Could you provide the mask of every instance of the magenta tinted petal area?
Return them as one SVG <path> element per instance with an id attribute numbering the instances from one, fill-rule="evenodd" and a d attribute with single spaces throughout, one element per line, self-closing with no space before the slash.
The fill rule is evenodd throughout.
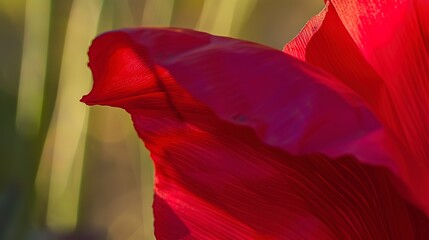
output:
<path id="1" fill-rule="evenodd" d="M 148 76 L 141 73 L 151 71 L 159 65 L 164 67 L 175 76 L 175 80 L 195 97 L 206 104 L 221 118 L 227 121 L 253 128 L 265 143 L 282 148 L 294 154 L 304 154 L 319 152 L 338 156 L 346 152 L 359 155 L 377 151 L 376 149 L 361 151 L 362 142 L 379 141 L 383 134 L 379 124 L 372 114 L 353 92 L 337 81 L 334 77 L 280 52 L 257 44 L 219 37 L 215 37 L 202 33 L 183 30 L 161 29 L 145 29 L 143 30 L 131 30 L 104 35 L 100 38 L 109 45 L 109 38 L 121 39 L 121 42 L 127 42 L 132 49 L 119 47 L 115 53 L 118 60 L 110 60 L 108 69 L 102 75 L 107 75 L 117 72 L 125 76 L 125 83 L 112 92 L 111 87 L 118 87 L 116 78 L 98 87 L 96 76 L 93 91 L 83 99 L 86 103 L 99 102 L 115 105 L 125 100 L 121 97 L 111 98 L 117 95 L 124 95 L 122 91 L 132 92 L 125 96 L 140 94 L 147 90 L 136 90 L 136 84 L 157 84 L 151 87 L 163 88 L 163 83 L 156 74 Z M 141 61 L 124 61 L 125 58 L 142 58 L 146 63 L 141 65 Z M 372 161 L 388 162 L 381 155 Z M 145 79 L 134 80 L 135 76 L 145 75 Z M 136 74 L 130 74 L 130 69 L 138 69 Z M 99 58 L 105 58 L 106 52 L 101 52 Z M 97 56 L 97 49 L 93 48 L 92 52 Z M 193 42 L 194 47 L 188 47 Z M 150 81 L 153 77 L 157 81 Z M 177 46 L 174 50 L 169 48 Z M 182 41 L 185 46 L 181 46 Z M 141 46 L 151 46 L 146 48 Z M 150 56 L 151 60 L 146 60 Z"/>
<path id="2" fill-rule="evenodd" d="M 427 239 L 429 219 L 418 209 L 408 203 L 395 189 L 404 184 L 396 175 L 383 128 L 354 92 L 337 78 L 278 51 L 256 44 L 187 30 L 167 29 L 129 29 L 104 34 L 95 40 L 90 50 L 90 65 L 94 78 L 93 90 L 81 100 L 91 105 L 97 104 L 121 107 L 130 113 L 139 136 L 150 151 L 155 165 L 155 233 L 158 239 Z"/>
<path id="3" fill-rule="evenodd" d="M 327 2 L 326 7 L 319 16 L 312 19 L 298 36 L 283 48 L 285 52 L 320 68 L 336 76 L 339 81 L 346 85 L 361 97 L 378 119 L 388 134 L 391 155 L 396 169 L 396 173 L 405 184 L 405 195 L 411 195 L 410 199 L 415 202 L 429 214 L 429 140 L 429 130 L 427 126 L 429 122 L 429 99 L 428 95 L 429 89 L 429 22 L 427 17 L 429 13 L 429 5 L 427 1 L 420 0 L 380 1 L 373 0 L 357 1 L 349 1 L 333 0 Z"/>

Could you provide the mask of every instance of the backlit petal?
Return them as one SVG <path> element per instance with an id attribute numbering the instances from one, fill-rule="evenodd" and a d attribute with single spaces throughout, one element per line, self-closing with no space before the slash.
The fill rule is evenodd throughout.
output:
<path id="1" fill-rule="evenodd" d="M 323 153 L 336 156 L 346 153 L 355 155 L 364 159 L 373 158 L 372 162 L 377 161 L 389 164 L 385 157 L 380 155 L 380 146 L 367 143 L 382 140 L 383 134 L 377 121 L 356 95 L 337 81 L 335 77 L 273 49 L 256 44 L 227 38 L 215 37 L 203 33 L 182 30 L 162 29 L 143 29 L 119 31 L 101 36 L 99 43 L 92 47 L 91 51 L 94 59 L 104 59 L 111 55 L 110 59 L 105 65 L 107 69 L 100 73 L 97 61 L 90 61 L 95 81 L 93 91 L 83 99 L 88 103 L 101 103 L 118 106 L 132 96 L 143 94 L 151 87 L 166 88 L 160 81 L 149 81 L 160 78 L 157 74 L 148 75 L 144 72 L 154 72 L 159 65 L 166 68 L 173 74 L 180 85 L 184 87 L 196 98 L 209 106 L 220 118 L 238 125 L 243 125 L 253 128 L 265 143 L 281 148 L 295 154 Z M 101 85 L 96 81 L 107 78 Z M 121 77 L 125 78 L 121 83 L 117 80 Z M 108 46 L 115 44 L 107 50 L 103 50 Z"/>
<path id="2" fill-rule="evenodd" d="M 356 159 L 387 165 L 383 142 L 383 132 L 378 123 L 357 97 L 332 76 L 274 50 L 255 44 L 189 31 L 165 29 L 139 29 L 107 33 L 95 40 L 90 51 L 90 64 L 94 78 L 94 86 L 90 94 L 82 98 L 85 103 L 122 107 L 131 114 L 136 130 L 150 151 L 156 167 L 154 204 L 156 235 L 158 239 L 427 239 L 429 222 L 426 216 L 405 201 L 392 186 L 393 175 L 385 168 L 360 164 Z M 317 153 L 326 153 L 335 159 L 330 159 Z M 337 157 L 344 154 L 353 155 Z"/>
<path id="3" fill-rule="evenodd" d="M 408 192 L 412 195 L 412 199 L 429 214 L 429 130 L 428 126 L 429 122 L 429 87 L 429 21 L 427 17 L 429 13 L 429 4 L 423 0 L 375 1 L 377 0 L 352 1 L 330 0 L 327 4 L 320 17 L 309 22 L 301 34 L 290 43 L 285 46 L 284 51 L 323 69 L 334 75 L 358 94 L 368 105 L 387 131 L 390 139 L 393 165 L 395 165 L 400 178 L 405 184 Z"/>

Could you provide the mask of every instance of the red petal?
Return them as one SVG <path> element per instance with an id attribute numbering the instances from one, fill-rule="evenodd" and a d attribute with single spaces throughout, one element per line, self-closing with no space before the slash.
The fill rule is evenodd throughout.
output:
<path id="1" fill-rule="evenodd" d="M 85 102 L 121 106 L 132 96 L 144 94 L 152 88 L 164 88 L 163 84 L 156 80 L 160 76 L 144 74 L 153 71 L 156 67 L 148 57 L 160 65 L 167 68 L 192 95 L 209 106 L 221 118 L 235 124 L 248 126 L 254 129 L 267 144 L 282 148 L 294 154 L 305 154 L 319 152 L 335 156 L 347 153 L 354 154 L 365 159 L 370 156 L 376 158 L 370 162 L 378 161 L 389 164 L 382 156 L 373 156 L 374 152 L 379 152 L 378 146 L 368 148 L 368 142 L 377 141 L 382 138 L 378 122 L 354 94 L 343 86 L 333 81 L 334 77 L 303 63 L 276 50 L 252 43 L 212 36 L 202 33 L 180 30 L 143 29 L 143 30 L 118 32 L 102 36 L 103 40 L 90 50 L 95 60 L 90 62 L 95 81 L 93 91 L 83 98 Z M 113 55 L 105 65 L 106 70 L 100 71 L 98 59 L 107 58 Z M 115 49 L 104 50 L 110 44 L 118 45 Z M 140 61 L 129 61 L 143 58 L 144 63 Z M 103 84 L 98 84 L 98 79 L 103 79 Z M 118 81 L 121 76 L 125 81 Z"/>
<path id="2" fill-rule="evenodd" d="M 156 167 L 155 205 L 154 203 L 156 235 L 158 239 L 421 239 L 427 238 L 429 221 L 423 214 L 403 200 L 391 186 L 390 173 L 383 168 L 361 165 L 351 157 L 342 157 L 334 160 L 318 155 L 294 156 L 284 151 L 267 146 L 259 140 L 294 153 L 324 152 L 335 155 L 346 153 L 386 164 L 381 145 L 369 143 L 379 131 L 378 124 L 371 115 L 346 88 L 332 83 L 332 77 L 274 50 L 255 44 L 189 31 L 158 29 L 139 29 L 114 32 L 103 35 L 93 42 L 90 52 L 90 64 L 95 82 L 92 92 L 83 98 L 86 103 L 111 105 L 125 108 L 132 116 L 136 129 L 150 151 Z M 252 127 L 259 136 L 247 126 Z"/>
<path id="3" fill-rule="evenodd" d="M 357 1 L 349 1 L 333 0 L 328 2 L 321 15 L 309 22 L 300 35 L 290 43 L 285 46 L 284 51 L 321 68 L 334 75 L 361 96 L 388 131 L 392 146 L 392 159 L 397 170 L 397 174 L 407 187 L 413 199 L 429 214 L 429 130 L 427 126 L 429 122 L 429 87 L 429 21 L 427 17 L 429 13 L 429 4 L 424 0 L 406 1 L 377 1 L 373 0 Z"/>

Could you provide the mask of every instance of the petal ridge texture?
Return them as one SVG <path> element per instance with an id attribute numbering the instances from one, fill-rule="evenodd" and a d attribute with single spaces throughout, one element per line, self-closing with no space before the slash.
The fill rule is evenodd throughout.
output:
<path id="1" fill-rule="evenodd" d="M 327 1 L 326 7 L 306 25 L 298 36 L 283 48 L 284 53 L 258 44 L 184 29 L 158 28 L 125 29 L 106 33 L 94 40 L 89 53 L 94 82 L 92 91 L 81 99 L 86 103 L 120 107 L 130 113 L 137 132 L 151 153 L 155 166 L 155 197 L 154 201 L 155 235 L 159 239 L 429 239 L 429 186 L 428 155 L 428 108 L 420 109 L 429 102 L 425 94 L 428 82 L 428 20 L 421 14 L 428 13 L 426 1 L 348 1 Z"/>

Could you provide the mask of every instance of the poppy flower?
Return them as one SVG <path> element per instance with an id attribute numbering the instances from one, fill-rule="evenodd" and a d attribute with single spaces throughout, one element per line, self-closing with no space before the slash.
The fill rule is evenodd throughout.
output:
<path id="1" fill-rule="evenodd" d="M 429 48 L 429 3 L 424 0 L 383 1 L 379 0 L 328 0 L 322 12 L 310 20 L 298 36 L 284 47 L 283 52 L 254 43 L 184 29 L 154 28 L 125 29 L 105 33 L 95 39 L 89 51 L 90 65 L 94 80 L 93 90 L 81 100 L 89 105 L 97 104 L 123 108 L 130 114 L 138 134 L 150 151 L 155 167 L 155 197 L 154 201 L 155 233 L 157 239 L 429 239 Z"/>

